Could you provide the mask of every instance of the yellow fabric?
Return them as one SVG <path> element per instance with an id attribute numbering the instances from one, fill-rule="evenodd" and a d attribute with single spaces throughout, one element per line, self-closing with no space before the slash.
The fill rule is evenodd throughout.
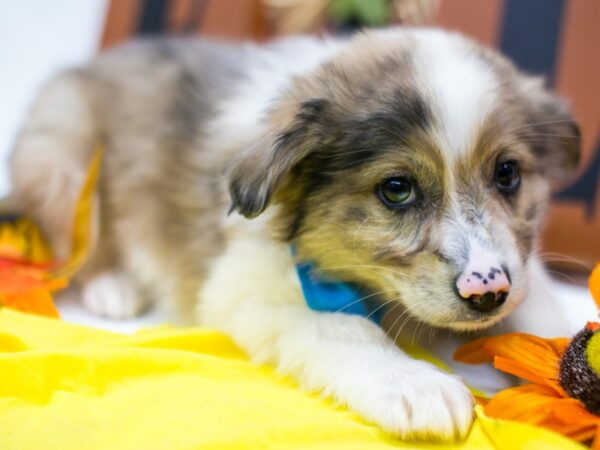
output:
<path id="1" fill-rule="evenodd" d="M 297 389 L 293 381 L 280 376 L 270 368 L 253 365 L 227 337 L 217 332 L 201 329 L 154 328 L 130 336 L 106 332 L 2 309 L 0 313 L 0 450 L 161 449 L 300 449 L 347 450 L 438 448 L 473 449 L 582 449 L 579 445 L 553 433 L 525 425 L 487 419 L 481 411 L 466 443 L 447 446 L 399 441 L 331 402 Z"/>

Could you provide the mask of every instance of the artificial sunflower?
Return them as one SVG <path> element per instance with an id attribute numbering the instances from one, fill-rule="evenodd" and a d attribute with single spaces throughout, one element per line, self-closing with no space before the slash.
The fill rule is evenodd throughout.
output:
<path id="1" fill-rule="evenodd" d="M 75 208 L 72 236 L 72 253 L 66 261 L 59 263 L 53 260 L 51 252 L 40 231 L 31 220 L 12 213 L 0 214 L 0 305 L 27 312 L 52 317 L 59 317 L 58 311 L 53 302 L 52 293 L 67 286 L 68 280 L 81 266 L 89 250 L 90 240 L 91 220 L 95 188 L 100 169 L 102 150 L 98 149 L 94 156 Z"/>
<path id="2" fill-rule="evenodd" d="M 531 383 L 503 390 L 485 402 L 484 410 L 489 417 L 523 422 L 553 430 L 581 442 L 590 442 L 595 450 L 600 448 L 600 323 L 588 323 L 586 327 L 572 339 L 563 338 L 547 339 L 527 334 L 515 333 L 479 339 L 458 349 L 454 357 L 459 361 L 472 364 L 493 362 L 495 368 L 523 379 Z M 600 304 L 600 263 L 590 277 L 590 288 L 597 304 Z"/>
<path id="3" fill-rule="evenodd" d="M 59 317 L 58 311 L 54 305 L 51 293 L 59 289 L 66 287 L 68 283 L 66 279 L 49 276 L 48 266 L 30 263 L 19 260 L 0 257 L 0 305 L 26 312 L 52 317 Z"/>

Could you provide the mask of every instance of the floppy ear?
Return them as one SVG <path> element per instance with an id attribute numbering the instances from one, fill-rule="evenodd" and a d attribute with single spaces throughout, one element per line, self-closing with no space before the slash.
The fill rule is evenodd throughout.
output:
<path id="1" fill-rule="evenodd" d="M 581 137 L 579 128 L 566 101 L 549 92 L 544 88 L 542 78 L 529 78 L 525 84 L 527 90 L 525 98 L 529 99 L 527 120 L 530 126 L 524 131 L 523 136 L 527 142 L 531 143 L 532 150 L 539 159 L 543 172 L 550 178 L 558 181 L 568 179 L 574 175 L 579 165 L 581 152 Z"/>
<path id="2" fill-rule="evenodd" d="M 237 162 L 230 173 L 229 184 L 229 189 L 232 201 L 232 206 L 230 212 L 236 210 L 248 218 L 256 217 L 266 209 L 277 190 L 282 186 L 283 182 L 293 169 L 322 143 L 325 127 L 324 120 L 328 102 L 322 99 L 312 99 L 301 104 L 295 113 L 289 114 L 292 118 L 283 120 L 284 124 L 272 126 L 262 137 L 247 150 Z M 274 114 L 273 119 L 278 119 Z"/>

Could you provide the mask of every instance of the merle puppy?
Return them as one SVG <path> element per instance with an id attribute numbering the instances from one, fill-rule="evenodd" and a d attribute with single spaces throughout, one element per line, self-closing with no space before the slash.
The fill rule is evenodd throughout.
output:
<path id="1" fill-rule="evenodd" d="M 306 389 L 319 390 L 398 436 L 449 439 L 465 436 L 472 419 L 472 397 L 461 381 L 403 353 L 377 325 L 363 317 L 311 311 L 303 300 L 290 247 L 294 246 L 298 261 L 309 261 L 329 278 L 354 283 L 416 320 L 457 331 L 482 329 L 498 322 L 549 284 L 534 254 L 552 183 L 573 173 L 579 158 L 579 132 L 564 102 L 545 90 L 542 80 L 523 74 L 498 54 L 456 34 L 426 29 L 392 29 L 366 32 L 349 40 L 296 38 L 263 45 L 167 40 L 139 42 L 103 55 L 86 66 L 57 75 L 40 93 L 19 136 L 11 161 L 14 196 L 23 211 L 39 221 L 59 257 L 69 254 L 72 211 L 94 148 L 100 144 L 106 149 L 97 197 L 92 252 L 79 277 L 83 301 L 90 310 L 109 317 L 131 317 L 144 309 L 151 300 L 166 302 L 197 323 L 225 330 L 257 361 L 271 363 L 297 378 Z"/>

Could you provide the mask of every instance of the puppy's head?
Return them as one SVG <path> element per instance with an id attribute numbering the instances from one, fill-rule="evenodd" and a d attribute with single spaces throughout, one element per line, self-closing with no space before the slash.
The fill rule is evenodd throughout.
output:
<path id="1" fill-rule="evenodd" d="M 536 246 L 551 183 L 574 173 L 579 159 L 579 131 L 563 103 L 544 89 L 542 81 L 519 73 L 506 59 L 459 36 L 428 30 L 390 30 L 361 35 L 315 72 L 296 81 L 272 109 L 267 131 L 232 171 L 230 186 L 234 207 L 247 217 L 257 216 L 273 203 L 278 204 L 278 222 L 287 240 L 296 244 L 300 258 L 315 262 L 324 275 L 361 284 L 391 303 L 401 303 L 414 317 L 429 324 L 459 329 L 473 329 L 489 326 L 508 314 L 528 294 L 528 265 Z"/>

